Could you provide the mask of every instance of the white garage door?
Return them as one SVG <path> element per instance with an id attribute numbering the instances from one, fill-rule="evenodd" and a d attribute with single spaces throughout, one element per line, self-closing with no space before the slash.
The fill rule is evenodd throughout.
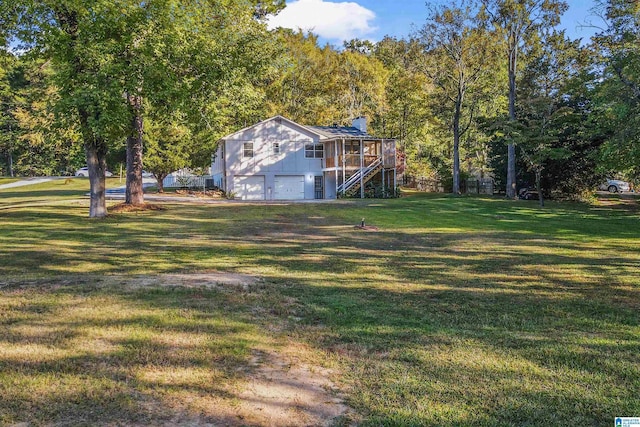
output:
<path id="1" fill-rule="evenodd" d="M 234 179 L 234 192 L 237 198 L 244 200 L 265 200 L 265 183 L 264 176 L 236 176 Z"/>
<path id="2" fill-rule="evenodd" d="M 305 198 L 305 185 L 304 176 L 275 176 L 274 187 L 275 187 L 274 198 L 280 200 L 296 200 Z"/>

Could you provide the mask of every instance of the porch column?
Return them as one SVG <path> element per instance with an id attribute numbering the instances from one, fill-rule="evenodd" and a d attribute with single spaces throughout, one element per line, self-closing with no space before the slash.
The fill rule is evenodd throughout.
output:
<path id="1" fill-rule="evenodd" d="M 338 140 L 334 140 L 334 165 L 335 187 L 335 192 L 336 200 L 338 197 L 338 173 L 339 165 L 338 158 L 339 160 L 338 151 Z"/>
<path id="2" fill-rule="evenodd" d="M 360 139 L 360 188 L 360 193 L 362 200 L 364 197 L 364 179 L 363 175 L 364 161 L 364 148 L 363 141 L 364 140 Z"/>
<path id="3" fill-rule="evenodd" d="M 386 184 L 387 186 L 385 179 L 385 172 L 384 163 L 381 171 L 382 175 L 382 195 L 384 199 L 384 196 L 386 188 Z"/>
<path id="4" fill-rule="evenodd" d="M 397 174 L 396 168 L 394 166 L 393 173 L 393 180 L 394 188 L 393 186 L 394 196 L 398 196 L 396 192 L 397 187 L 397 183 L 396 181 L 397 177 L 396 173 Z"/>

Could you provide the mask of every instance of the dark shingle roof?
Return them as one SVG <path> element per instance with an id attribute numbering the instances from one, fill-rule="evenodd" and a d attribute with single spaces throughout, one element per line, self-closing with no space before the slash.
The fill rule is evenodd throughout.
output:
<path id="1" fill-rule="evenodd" d="M 355 127 L 327 126 L 308 126 L 306 127 L 316 132 L 324 137 L 332 139 L 335 138 L 374 138 L 367 133 L 362 131 Z"/>

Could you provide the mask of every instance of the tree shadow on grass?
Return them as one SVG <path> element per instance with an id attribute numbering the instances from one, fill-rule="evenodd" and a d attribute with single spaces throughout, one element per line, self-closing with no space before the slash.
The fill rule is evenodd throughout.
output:
<path id="1" fill-rule="evenodd" d="M 126 292 L 116 286 L 108 289 L 129 308 L 143 311 L 129 320 L 105 317 L 94 325 L 88 320 L 67 326 L 75 332 L 50 342 L 34 334 L 30 339 L 69 348 L 80 336 L 82 322 L 89 328 L 116 330 L 139 327 L 142 338 L 111 342 L 120 352 L 107 350 L 108 359 L 70 360 L 75 376 L 86 363 L 88 372 L 100 363 L 124 365 L 125 377 L 113 377 L 87 393 L 102 415 L 110 413 L 114 424 L 132 422 L 152 415 L 142 409 L 147 399 L 167 405 L 172 394 L 185 384 L 149 374 L 142 379 L 130 373 L 132 366 L 152 369 L 200 367 L 203 360 L 233 379 L 260 340 L 229 329 L 205 328 L 211 312 L 249 328 L 252 336 L 270 336 L 269 323 L 342 363 L 351 403 L 373 424 L 462 425 L 508 425 L 607 424 L 614 415 L 638 412 L 638 363 L 638 264 L 640 248 L 631 237 L 638 237 L 633 218 L 580 209 L 564 209 L 532 213 L 504 202 L 456 200 L 444 208 L 431 201 L 389 201 L 390 212 L 363 202 L 317 208 L 286 206 L 182 207 L 152 215 L 116 217 L 94 224 L 52 209 L 37 214 L 11 213 L 12 226 L 1 242 L 17 241 L 16 246 L 0 246 L 0 271 L 15 274 L 26 270 L 43 276 L 66 273 L 82 265 L 105 274 L 151 271 L 198 271 L 209 268 L 260 274 L 266 281 L 263 287 L 247 291 L 149 290 Z M 219 354 L 229 354 L 229 367 L 199 346 L 200 355 L 187 353 L 185 365 L 157 335 L 176 333 L 219 336 Z M 120 416 L 107 404 L 104 390 L 123 388 L 136 396 L 128 413 L 127 402 L 116 399 L 124 409 Z M 65 310 L 51 311 L 35 298 L 34 309 L 15 310 L 15 319 L 52 318 Z M 356 232 L 348 221 L 358 222 L 362 212 L 383 231 L 376 233 Z M 70 230 L 53 230 L 45 222 L 57 220 Z M 46 244 L 67 240 L 76 245 L 69 248 Z M 14 329 L 10 344 L 20 343 L 20 333 Z M 25 407 L 14 398 L 6 407 Z M 65 368 L 46 363 L 46 371 Z M 89 274 L 84 282 L 100 280 Z M 145 310 L 165 313 L 148 315 Z"/>
<path id="2" fill-rule="evenodd" d="M 182 424 L 222 423 L 226 425 L 241 425 L 228 402 L 226 411 L 211 407 L 202 413 L 197 409 L 217 400 L 233 401 L 238 396 L 233 384 L 246 380 L 251 371 L 248 361 L 254 349 L 265 345 L 266 330 L 262 332 L 250 315 L 251 303 L 239 303 L 234 295 L 207 289 L 170 289 L 128 290 L 111 286 L 82 288 L 83 284 L 50 287 L 44 284 L 26 286 L 13 285 L 2 290 L 4 326 L 5 332 L 0 341 L 0 424 L 22 423 L 65 425 L 156 424 L 161 423 Z M 40 333 L 38 328 L 46 328 L 46 333 Z"/>

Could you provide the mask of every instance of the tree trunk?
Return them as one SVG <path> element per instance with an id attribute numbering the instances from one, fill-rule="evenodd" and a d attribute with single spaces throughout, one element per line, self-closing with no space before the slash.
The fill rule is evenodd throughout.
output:
<path id="1" fill-rule="evenodd" d="M 101 144 L 93 143 L 85 143 L 85 150 L 89 175 L 90 189 L 90 207 L 89 218 L 101 218 L 107 216 L 105 196 L 105 181 L 106 161 L 105 157 L 106 153 L 102 153 L 100 148 Z"/>
<path id="2" fill-rule="evenodd" d="M 460 131 L 460 126 L 461 106 L 462 102 L 459 95 L 457 101 L 456 99 L 455 110 L 453 120 L 453 132 L 454 136 L 453 149 L 453 184 L 452 193 L 458 195 L 460 194 L 460 162 L 459 153 Z"/>
<path id="3" fill-rule="evenodd" d="M 9 150 L 8 155 L 8 169 L 9 175 L 10 177 L 14 177 L 13 165 L 12 152 L 13 151 Z"/>
<path id="4" fill-rule="evenodd" d="M 144 204 L 144 198 L 142 176 L 143 129 L 142 106 L 142 100 L 140 96 L 127 94 L 127 98 L 131 109 L 131 123 L 130 134 L 127 138 L 126 151 L 126 180 L 125 203 L 132 205 L 140 205 Z"/>
<path id="5" fill-rule="evenodd" d="M 509 54 L 508 74 L 509 78 L 509 119 L 515 122 L 516 118 L 515 106 L 516 96 L 517 44 L 510 49 Z M 517 194 L 516 187 L 516 164 L 515 147 L 513 143 L 509 143 L 508 146 L 507 182 L 506 191 L 506 198 L 515 199 Z"/>
<path id="6" fill-rule="evenodd" d="M 157 175 L 159 176 L 155 176 L 157 184 L 157 189 L 158 193 L 164 193 L 163 182 L 163 181 L 166 176 L 167 175 Z"/>
<path id="7" fill-rule="evenodd" d="M 541 179 L 542 171 L 540 168 L 536 168 L 535 172 L 536 188 L 536 189 L 538 193 L 539 205 L 541 208 L 544 207 L 544 197 L 542 192 L 541 183 Z"/>

